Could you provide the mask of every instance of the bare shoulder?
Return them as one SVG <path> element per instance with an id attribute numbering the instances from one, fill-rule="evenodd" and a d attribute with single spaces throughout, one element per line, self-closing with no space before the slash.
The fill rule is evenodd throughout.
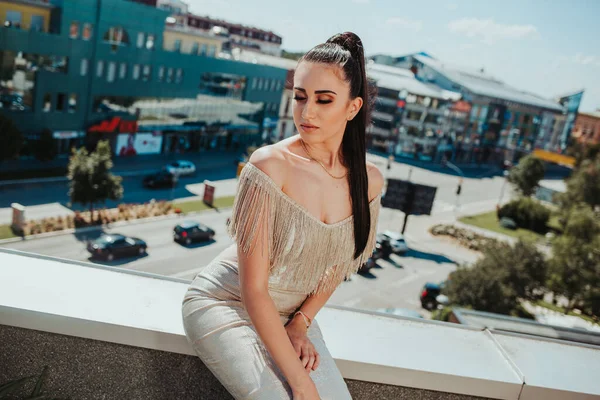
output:
<path id="1" fill-rule="evenodd" d="M 268 145 L 259 148 L 252 153 L 249 159 L 249 162 L 261 170 L 280 186 L 283 186 L 285 179 L 287 168 L 287 164 L 280 149 L 273 145 Z"/>
<path id="2" fill-rule="evenodd" d="M 367 160 L 367 169 L 369 189 L 369 199 L 372 199 L 382 192 L 384 184 L 384 177 L 378 166 L 371 162 Z"/>

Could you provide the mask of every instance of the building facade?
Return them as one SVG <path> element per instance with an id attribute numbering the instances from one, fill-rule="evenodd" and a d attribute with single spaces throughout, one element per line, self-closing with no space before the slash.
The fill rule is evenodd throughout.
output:
<path id="1" fill-rule="evenodd" d="M 371 118 L 372 123 L 367 130 L 367 138 L 369 147 L 401 157 L 406 157 L 426 161 L 439 161 L 452 156 L 452 144 L 463 134 L 468 113 L 470 109 L 468 103 L 462 102 L 460 93 L 445 90 L 433 85 L 418 81 L 410 71 L 404 69 L 382 65 L 370 62 L 367 68 L 367 73 L 372 85 L 376 86 L 377 96 Z"/>
<path id="2" fill-rule="evenodd" d="M 600 144 L 600 108 L 597 111 L 588 113 L 579 113 L 575 121 L 572 136 L 581 143 L 586 144 L 591 144 L 596 145 Z"/>
<path id="3" fill-rule="evenodd" d="M 463 130 L 453 141 L 453 160 L 458 162 L 499 163 L 506 161 L 513 161 L 537 147 L 542 147 L 552 151 L 563 152 L 566 148 L 571 133 L 570 124 L 578 108 L 582 93 L 570 96 L 570 107 L 559 100 L 550 100 L 512 87 L 480 70 L 469 71 L 463 68 L 448 65 L 422 52 L 398 57 L 379 55 L 372 57 L 373 62 L 405 69 L 411 73 L 421 82 L 460 94 L 462 101 L 469 105 L 468 120 Z"/>
<path id="4" fill-rule="evenodd" d="M 44 129 L 52 132 L 60 152 L 105 138 L 111 141 L 115 153 L 119 154 L 119 144 L 125 141 L 147 143 L 144 138 L 136 139 L 134 134 L 151 134 L 154 145 L 140 152 L 190 151 L 223 148 L 255 140 L 262 133 L 265 119 L 277 117 L 287 69 L 173 50 L 165 46 L 168 11 L 126 0 L 13 0 L 2 3 L 4 15 L 13 18 L 19 10 L 24 21 L 26 16 L 21 6 L 28 6 L 29 15 L 43 15 L 43 29 L 26 29 L 7 24 L 0 31 L 1 105 L 0 112 L 13 121 L 29 140 L 35 140 Z"/>

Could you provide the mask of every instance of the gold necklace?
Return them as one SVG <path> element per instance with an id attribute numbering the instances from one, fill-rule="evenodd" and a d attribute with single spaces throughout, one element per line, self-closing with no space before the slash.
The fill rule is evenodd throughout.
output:
<path id="1" fill-rule="evenodd" d="M 337 179 L 342 179 L 346 177 L 347 176 L 347 172 L 343 175 L 338 177 L 331 174 L 325 166 L 318 160 L 311 156 L 303 140 L 301 138 L 300 140 L 301 144 L 304 150 L 310 159 L 316 161 L 332 178 Z"/>

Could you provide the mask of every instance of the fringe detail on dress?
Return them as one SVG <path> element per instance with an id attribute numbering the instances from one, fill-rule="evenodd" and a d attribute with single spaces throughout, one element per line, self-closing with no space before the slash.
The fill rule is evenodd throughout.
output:
<path id="1" fill-rule="evenodd" d="M 248 162 L 241 172 L 231 218 L 227 230 L 229 235 L 243 252 L 251 254 L 259 238 L 255 238 L 258 231 L 268 243 L 270 266 L 270 276 L 277 276 L 277 287 L 312 294 L 332 291 L 346 278 L 350 277 L 371 255 L 375 247 L 381 195 L 373 199 L 369 204 L 371 225 L 366 248 L 357 259 L 353 259 L 354 249 L 354 229 L 352 216 L 333 224 L 326 224 L 316 218 L 281 190 L 277 184 L 265 173 L 257 167 Z M 264 225 L 264 229 L 257 229 Z"/>

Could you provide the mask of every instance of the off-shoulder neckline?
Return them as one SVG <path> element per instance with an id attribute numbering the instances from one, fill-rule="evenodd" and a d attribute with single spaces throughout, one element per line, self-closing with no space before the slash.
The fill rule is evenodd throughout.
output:
<path id="1" fill-rule="evenodd" d="M 245 165 L 251 167 L 255 170 L 262 176 L 263 176 L 268 183 L 275 188 L 277 193 L 283 198 L 302 212 L 310 218 L 321 225 L 325 227 L 335 227 L 349 222 L 353 220 L 353 214 L 337 222 L 331 223 L 329 224 L 322 221 L 311 213 L 303 206 L 283 191 L 279 186 L 269 175 L 259 168 L 248 161 Z M 380 193 L 368 202 L 370 207 L 375 204 L 382 194 Z"/>

